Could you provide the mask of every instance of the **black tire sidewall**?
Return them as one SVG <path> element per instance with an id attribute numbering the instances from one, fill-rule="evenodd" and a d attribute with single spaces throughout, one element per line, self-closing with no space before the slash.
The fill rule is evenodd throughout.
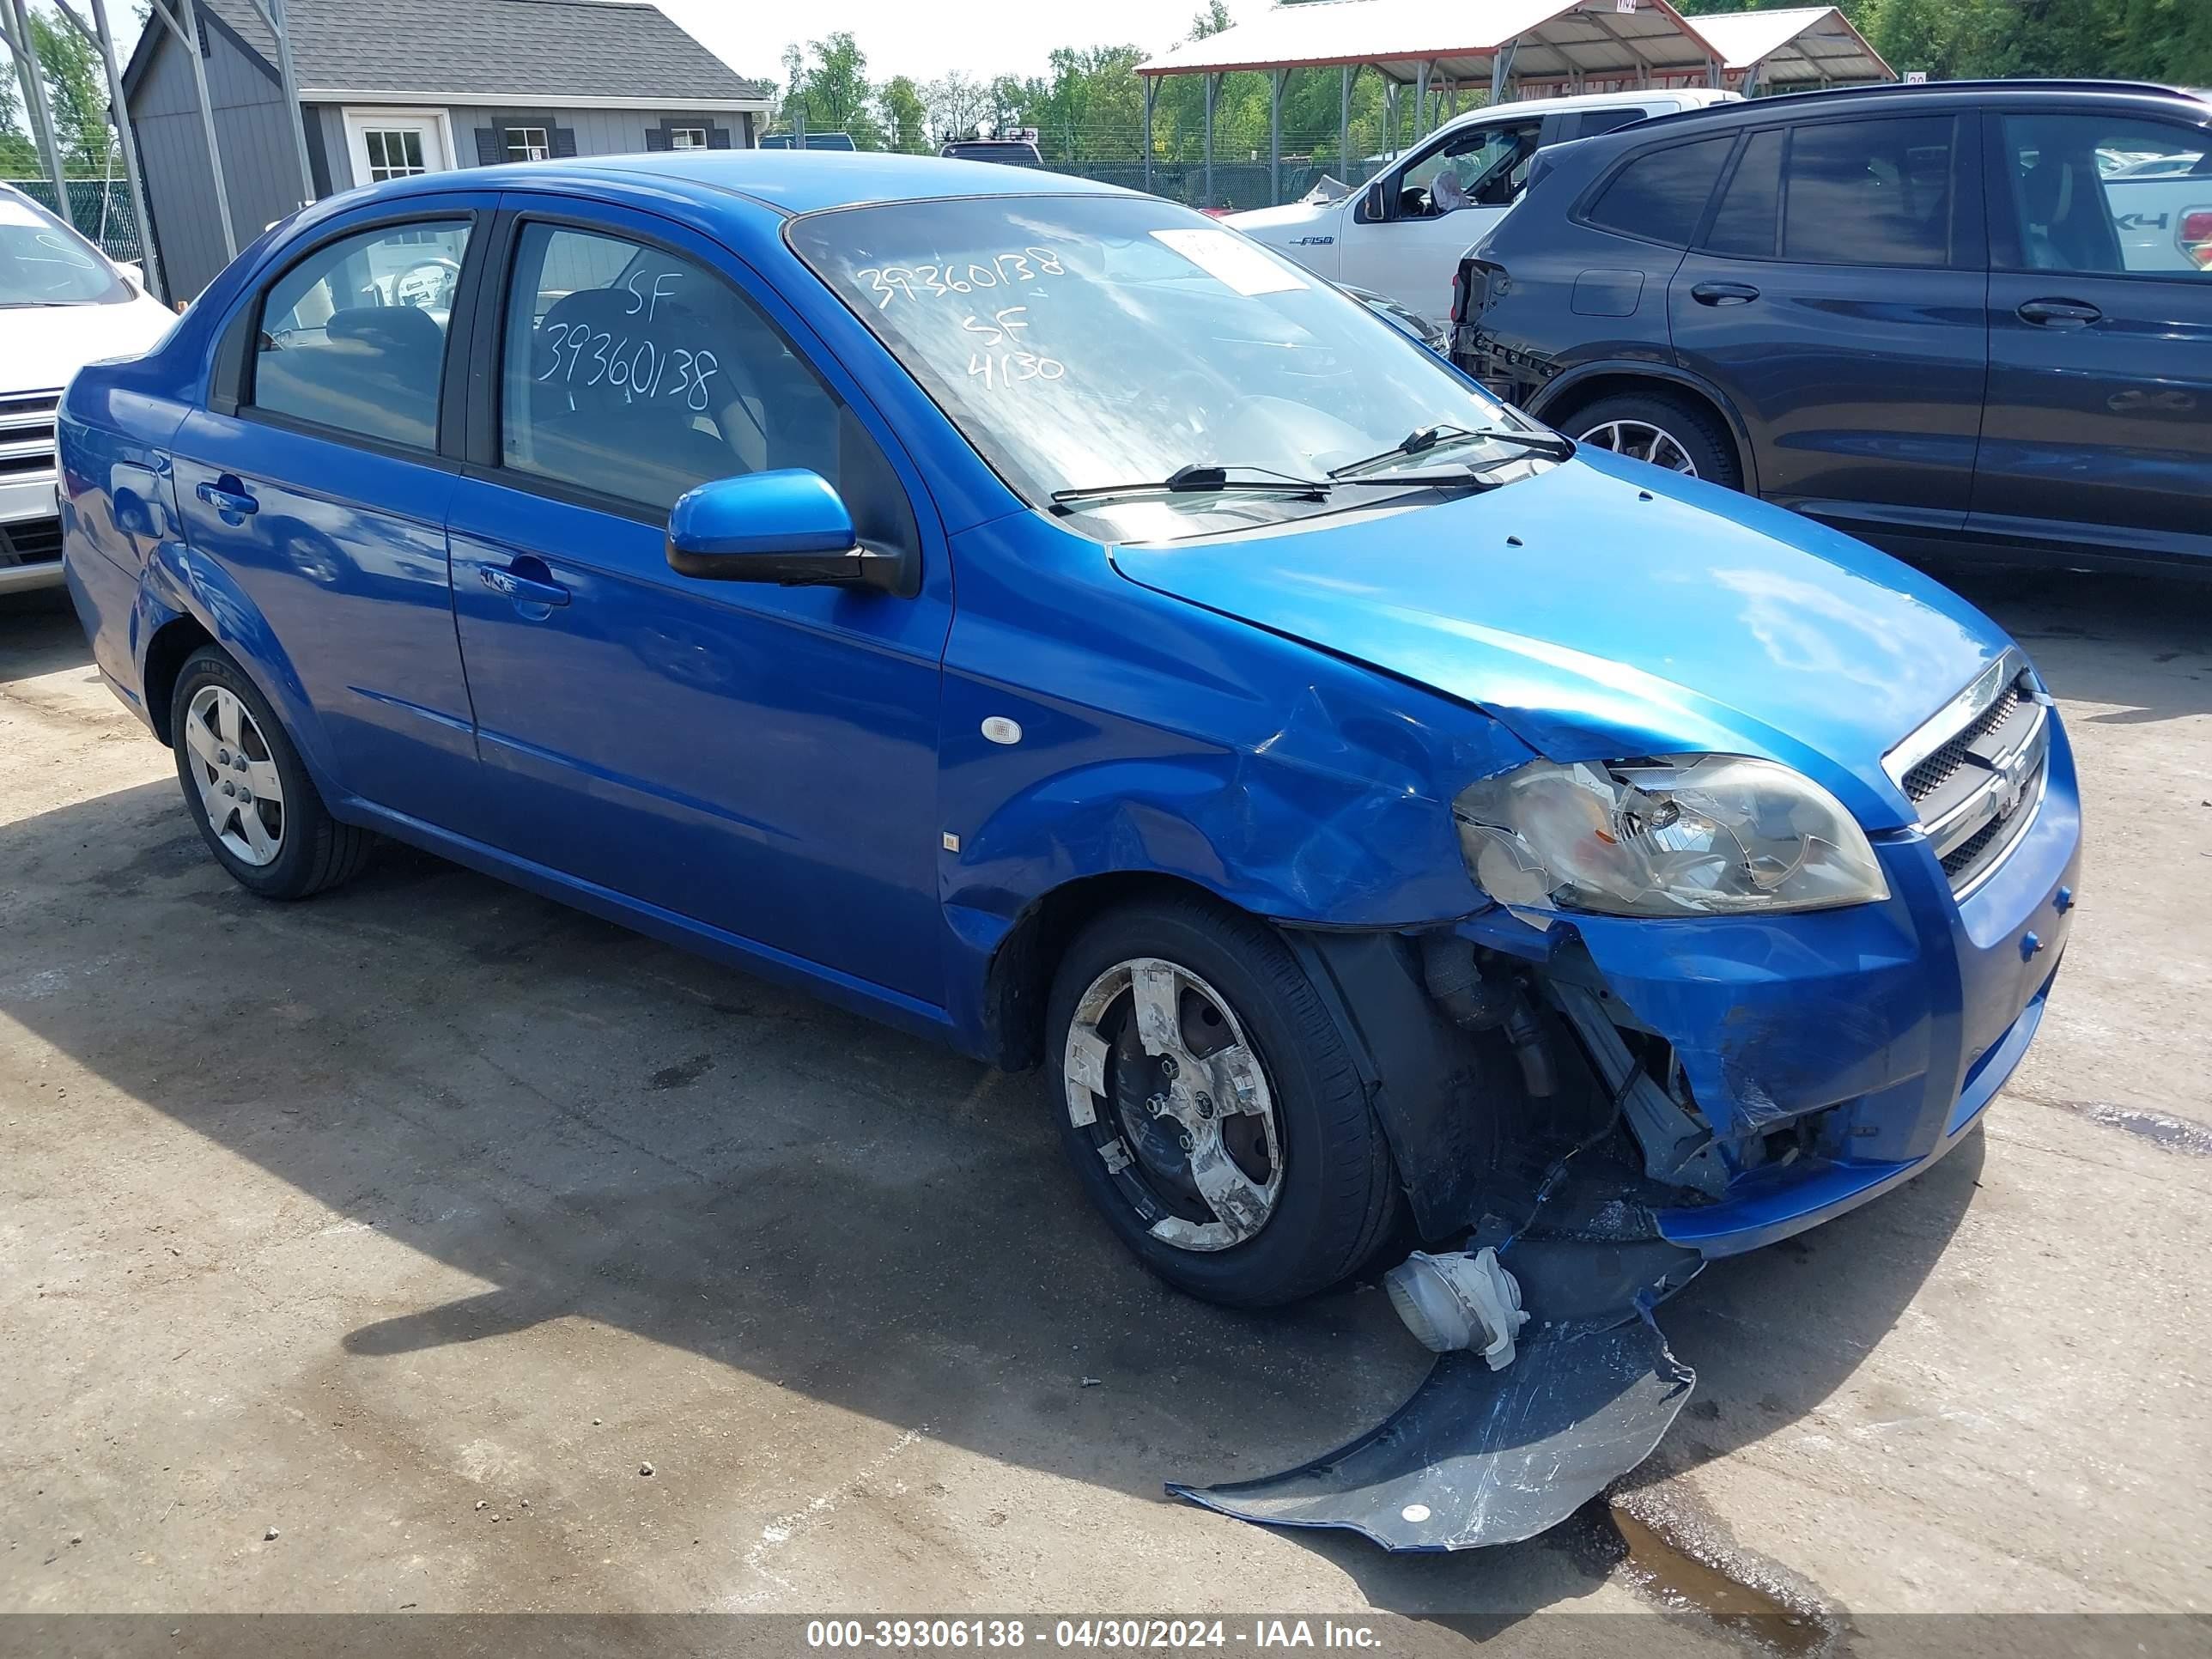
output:
<path id="1" fill-rule="evenodd" d="M 1573 437 L 1613 421 L 1638 422 L 1661 428 L 1682 447 L 1696 465 L 1699 480 L 1732 489 L 1741 489 L 1741 471 L 1734 444 L 1710 414 L 1683 400 L 1655 392 L 1606 397 L 1580 410 L 1559 425 Z"/>
<path id="2" fill-rule="evenodd" d="M 1081 933 L 1061 959 L 1049 1006 L 1046 1073 L 1054 1118 L 1079 1181 L 1121 1241 L 1158 1276 L 1201 1298 L 1233 1306 L 1273 1306 L 1322 1291 L 1352 1272 L 1372 1248 L 1382 1212 L 1389 1209 L 1395 1176 L 1345 1043 L 1285 945 L 1265 926 L 1199 904 L 1139 906 L 1104 916 Z M 1097 976 L 1121 962 L 1148 957 L 1170 961 L 1196 975 L 1225 999 L 1261 1062 L 1274 1103 L 1284 1178 L 1273 1214 L 1254 1237 L 1218 1252 L 1182 1250 L 1152 1237 L 1103 1163 L 1092 1136 L 1070 1119 L 1064 1067 L 1065 1044 L 1077 1003 Z"/>
<path id="3" fill-rule="evenodd" d="M 328 815 L 289 734 L 264 696 L 227 654 L 214 647 L 203 647 L 185 662 L 173 688 L 169 726 L 178 774 L 188 811 L 208 848 L 231 878 L 249 890 L 270 898 L 295 898 L 315 890 L 319 843 L 328 831 Z M 265 740 L 284 788 L 282 842 L 277 857 L 265 866 L 246 864 L 222 845 L 204 810 L 184 734 L 191 699 L 210 684 L 229 690 L 246 706 Z"/>

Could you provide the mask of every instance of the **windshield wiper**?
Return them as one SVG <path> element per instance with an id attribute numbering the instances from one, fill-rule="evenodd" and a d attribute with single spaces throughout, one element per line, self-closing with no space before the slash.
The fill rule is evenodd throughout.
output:
<path id="1" fill-rule="evenodd" d="M 1564 461 L 1574 453 L 1573 441 L 1553 433 L 1522 433 L 1506 428 L 1470 428 L 1449 423 L 1437 423 L 1417 428 L 1392 448 L 1331 470 L 1328 477 L 1340 483 L 1354 475 L 1399 459 L 1425 453 L 1444 444 L 1493 441 L 1534 451 L 1552 459 Z"/>
<path id="2" fill-rule="evenodd" d="M 1055 490 L 1051 497 L 1054 511 L 1069 511 L 1080 505 L 1148 495 L 1208 494 L 1237 491 L 1302 495 L 1316 500 L 1326 499 L 1334 487 L 1328 479 L 1307 478 L 1261 467 L 1229 464 L 1191 464 L 1180 468 L 1164 480 L 1101 485 Z"/>

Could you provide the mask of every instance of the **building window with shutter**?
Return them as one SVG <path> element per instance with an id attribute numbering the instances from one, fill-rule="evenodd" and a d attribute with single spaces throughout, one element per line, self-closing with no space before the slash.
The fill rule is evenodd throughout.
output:
<path id="1" fill-rule="evenodd" d="M 550 158 L 552 152 L 548 129 L 538 126 L 520 126 L 505 128 L 505 158 L 511 161 L 542 161 Z"/>
<path id="2" fill-rule="evenodd" d="M 676 150 L 700 149 L 708 148 L 708 134 L 705 127 L 688 126 L 672 126 L 668 129 L 671 149 Z"/>

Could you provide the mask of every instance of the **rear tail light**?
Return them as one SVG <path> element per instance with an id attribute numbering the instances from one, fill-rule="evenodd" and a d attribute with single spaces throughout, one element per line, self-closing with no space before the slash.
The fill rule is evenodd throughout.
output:
<path id="1" fill-rule="evenodd" d="M 2180 216 L 2176 237 L 2181 251 L 2198 269 L 2212 270 L 2212 207 L 2198 207 L 2185 210 Z"/>

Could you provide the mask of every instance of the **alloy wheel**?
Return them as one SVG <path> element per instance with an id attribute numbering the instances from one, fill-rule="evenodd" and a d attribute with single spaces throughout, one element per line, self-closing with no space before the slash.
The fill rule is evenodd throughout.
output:
<path id="1" fill-rule="evenodd" d="M 1142 957 L 1121 962 L 1097 976 L 1077 1002 L 1062 1057 L 1067 1109 L 1074 1126 L 1089 1130 L 1109 1174 L 1156 1239 L 1176 1248 L 1200 1253 L 1226 1249 L 1253 1237 L 1271 1220 L 1282 1191 L 1282 1156 L 1278 1115 L 1264 1068 L 1226 998 L 1200 976 L 1165 959 Z"/>
<path id="2" fill-rule="evenodd" d="M 1696 465 L 1685 445 L 1665 429 L 1651 423 L 1632 420 L 1608 421 L 1579 434 L 1577 441 L 1593 447 L 1610 451 L 1692 477 L 1699 476 Z"/>
<path id="3" fill-rule="evenodd" d="M 234 693 L 220 684 L 208 684 L 195 693 L 188 707 L 182 735 L 207 821 L 224 849 L 245 864 L 258 867 L 272 863 L 282 851 L 285 821 L 282 780 L 266 740 L 250 711 Z"/>

